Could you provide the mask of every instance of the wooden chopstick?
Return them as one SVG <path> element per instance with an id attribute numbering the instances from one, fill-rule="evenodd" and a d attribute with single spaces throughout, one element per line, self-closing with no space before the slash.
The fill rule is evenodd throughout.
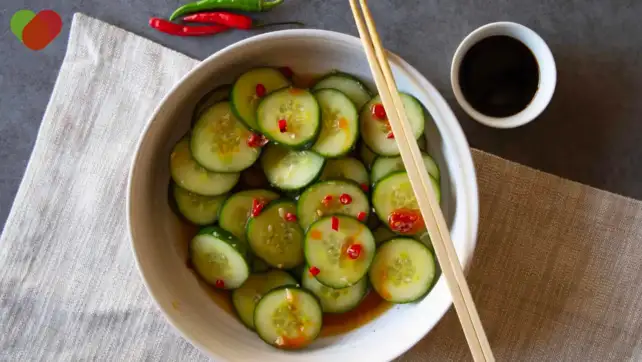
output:
<path id="1" fill-rule="evenodd" d="M 359 0 L 361 8 L 360 10 L 356 0 L 350 0 L 350 4 L 371 70 L 389 119 L 392 130 L 400 150 L 401 157 L 407 172 L 439 262 L 453 298 L 453 302 L 472 355 L 475 361 L 495 361 L 492 351 L 482 325 L 451 239 L 449 231 L 435 195 L 417 143 L 413 134 L 384 51 L 373 20 L 365 0 Z"/>

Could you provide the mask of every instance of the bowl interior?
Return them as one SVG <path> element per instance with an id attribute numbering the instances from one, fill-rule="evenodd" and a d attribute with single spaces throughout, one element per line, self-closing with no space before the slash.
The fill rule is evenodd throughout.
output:
<path id="1" fill-rule="evenodd" d="M 138 265 L 149 291 L 169 320 L 186 338 L 216 359 L 241 361 L 261 359 L 267 361 L 326 361 L 333 358 L 375 361 L 392 359 L 405 351 L 425 335 L 443 315 L 451 303 L 451 297 L 441 277 L 428 296 L 419 303 L 395 306 L 373 321 L 347 334 L 319 339 L 306 350 L 291 352 L 280 351 L 265 344 L 233 316 L 218 306 L 186 266 L 188 228 L 172 211 L 168 203 L 169 155 L 174 144 L 188 131 L 193 108 L 202 95 L 219 85 L 230 83 L 244 71 L 260 65 L 289 66 L 297 73 L 319 75 L 335 69 L 353 74 L 365 80 L 374 91 L 369 68 L 358 39 L 338 33 L 314 30 L 292 30 L 271 33 L 251 38 L 221 51 L 202 63 L 185 77 L 165 98 L 153 116 L 140 142 L 130 175 L 129 214 L 133 246 Z M 430 114 L 426 126 L 427 149 L 442 169 L 442 206 L 462 265 L 467 266 L 473 251 L 477 228 L 477 190 L 470 152 L 456 119 L 441 96 L 423 77 L 398 57 L 391 55 L 391 64 L 399 89 L 412 94 L 420 100 Z"/>

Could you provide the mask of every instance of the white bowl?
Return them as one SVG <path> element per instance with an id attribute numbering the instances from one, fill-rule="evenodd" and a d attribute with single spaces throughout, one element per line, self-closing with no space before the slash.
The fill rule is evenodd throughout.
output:
<path id="1" fill-rule="evenodd" d="M 321 338 L 304 350 L 289 352 L 276 349 L 264 343 L 233 316 L 214 303 L 186 266 L 187 250 L 184 223 L 177 218 L 168 205 L 169 157 L 172 147 L 189 128 L 191 114 L 197 99 L 215 86 L 230 82 L 243 71 L 259 65 L 289 65 L 297 72 L 319 74 L 335 69 L 351 73 L 367 81 L 372 79 L 359 39 L 335 32 L 316 30 L 286 30 L 256 36 L 230 46 L 211 56 L 186 75 L 164 98 L 152 116 L 140 140 L 130 173 L 128 199 L 128 220 L 135 259 L 148 290 L 171 324 L 188 340 L 217 361 L 297 361 L 316 362 L 339 361 L 388 361 L 402 354 L 428 333 L 446 312 L 452 301 L 444 279 L 440 278 L 430 293 L 420 303 L 395 306 L 372 322 L 346 334 Z M 453 113 L 443 98 L 423 76 L 397 56 L 390 55 L 391 66 L 400 89 L 414 95 L 423 103 L 434 119 L 426 123 L 426 134 L 429 150 L 441 167 L 443 207 L 462 266 L 469 266 L 475 244 L 478 222 L 478 194 L 472 158 L 464 135 Z"/>
<path id="2" fill-rule="evenodd" d="M 451 84 L 456 100 L 467 114 L 477 121 L 485 125 L 496 128 L 515 128 L 530 122 L 540 115 L 549 103 L 555 90 L 557 77 L 555 61 L 551 51 L 544 40 L 535 32 L 529 28 L 520 24 L 512 22 L 495 22 L 480 27 L 469 34 L 461 43 L 454 54 L 451 66 Z M 461 89 L 459 79 L 460 66 L 464 56 L 472 46 L 485 38 L 498 35 L 509 36 L 520 41 L 528 47 L 536 58 L 539 68 L 539 80 L 538 89 L 528 106 L 517 114 L 507 117 L 493 117 L 485 115 L 475 110 L 465 98 Z"/>

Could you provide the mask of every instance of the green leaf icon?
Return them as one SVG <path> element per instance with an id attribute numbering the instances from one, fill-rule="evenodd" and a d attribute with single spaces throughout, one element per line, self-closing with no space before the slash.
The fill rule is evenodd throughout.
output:
<path id="1" fill-rule="evenodd" d="M 11 30 L 16 37 L 22 42 L 22 35 L 24 27 L 37 15 L 33 11 L 29 10 L 20 10 L 12 16 L 10 24 Z"/>

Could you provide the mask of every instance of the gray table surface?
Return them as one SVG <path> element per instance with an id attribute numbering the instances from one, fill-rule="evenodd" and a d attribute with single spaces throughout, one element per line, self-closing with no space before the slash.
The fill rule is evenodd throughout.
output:
<path id="1" fill-rule="evenodd" d="M 472 146 L 553 174 L 642 200 L 642 0 L 568 0 L 564 1 L 498 0 L 371 0 L 370 4 L 386 47 L 404 58 L 426 76 L 444 95 L 456 113 Z M 82 12 L 145 37 L 193 57 L 202 59 L 222 48 L 252 34 L 238 31 L 205 38 L 180 38 L 159 33 L 146 26 L 150 16 L 167 16 L 184 0 L 13 0 L 4 1 L 0 16 L 3 32 L 0 41 L 0 183 L 0 229 L 4 225 L 36 138 L 39 125 L 64 56 L 73 13 Z M 547 41 L 556 59 L 558 70 L 558 86 L 550 106 L 535 122 L 514 130 L 497 130 L 480 125 L 467 116 L 456 103 L 449 82 L 449 69 L 452 56 L 458 44 L 469 32 L 482 25 L 493 21 L 515 21 L 531 27 Z M 309 26 L 357 35 L 347 0 L 286 0 L 286 4 L 260 18 L 267 20 L 299 19 Z M 10 17 L 19 9 L 53 9 L 63 17 L 63 33 L 43 51 L 33 52 L 22 46 L 9 30 Z"/>

